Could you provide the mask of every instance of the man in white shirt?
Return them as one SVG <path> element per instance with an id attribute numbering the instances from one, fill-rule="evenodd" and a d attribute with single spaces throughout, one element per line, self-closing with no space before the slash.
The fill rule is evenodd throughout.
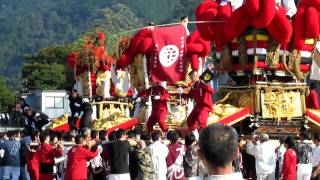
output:
<path id="1" fill-rule="evenodd" d="M 320 177 L 320 175 L 318 175 L 320 172 L 319 173 L 320 165 L 320 133 L 316 133 L 315 135 L 314 133 L 313 141 L 316 146 L 314 149 L 313 155 L 312 158 L 312 165 L 314 170 L 313 171 L 312 177 L 315 178 L 316 176 L 318 180 Z"/>
<path id="2" fill-rule="evenodd" d="M 161 131 L 157 130 L 153 132 L 151 136 L 152 136 L 153 144 L 149 145 L 149 147 L 148 147 L 152 155 L 153 165 L 154 163 L 155 176 L 155 180 L 166 180 L 167 168 L 166 159 L 168 155 L 169 152 L 168 147 L 161 142 L 162 136 L 162 135 Z"/>
<path id="3" fill-rule="evenodd" d="M 246 147 L 247 153 L 253 156 L 255 156 L 256 165 L 257 179 L 260 180 L 274 180 L 275 178 L 275 172 L 276 160 L 275 149 L 273 145 L 269 140 L 269 136 L 266 134 L 262 133 L 260 136 L 260 144 L 257 144 L 254 139 L 253 142 L 249 141 Z"/>
<path id="4" fill-rule="evenodd" d="M 238 136 L 236 131 L 233 127 L 225 125 L 219 124 L 213 124 L 203 129 L 200 135 L 199 140 L 199 146 L 200 148 L 198 152 L 200 158 L 208 170 L 208 180 L 242 180 L 243 178 L 241 172 L 234 172 L 232 166 L 232 161 L 236 159 L 239 153 L 238 144 Z"/>

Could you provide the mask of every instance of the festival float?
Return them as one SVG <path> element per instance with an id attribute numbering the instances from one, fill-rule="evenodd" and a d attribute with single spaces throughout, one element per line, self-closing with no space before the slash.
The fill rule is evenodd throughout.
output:
<path id="1" fill-rule="evenodd" d="M 167 82 L 167 90 L 171 97 L 167 102 L 169 111 L 167 116 L 166 122 L 170 128 L 186 127 L 186 119 L 193 107 L 192 100 L 187 97 L 191 86 L 186 73 L 192 70 L 200 72 L 203 81 L 209 83 L 216 82 L 215 88 L 215 103 L 208 119 L 208 124 L 218 123 L 234 125 L 240 133 L 246 133 L 254 131 L 258 133 L 266 132 L 273 136 L 292 134 L 298 134 L 301 127 L 309 125 L 312 129 L 320 125 L 320 111 L 313 109 L 307 109 L 305 100 L 308 93 L 307 78 L 310 73 L 312 65 L 319 59 L 319 46 L 317 49 L 320 27 L 320 1 L 301 0 L 293 17 L 289 17 L 286 9 L 273 0 L 248 0 L 242 5 L 236 8 L 232 2 L 204 0 L 198 6 L 195 13 L 197 29 L 188 36 L 186 25 L 178 24 L 163 27 L 153 26 L 144 27 L 131 37 L 120 37 L 119 46 L 115 54 L 105 54 L 105 34 L 101 31 L 87 37 L 85 45 L 80 52 L 71 53 L 67 59 L 67 63 L 74 71 L 76 86 L 81 96 L 89 97 L 94 110 L 92 128 L 111 130 L 118 128 L 128 129 L 138 124 L 145 124 L 151 112 L 151 101 L 150 97 L 137 101 L 132 101 L 142 91 L 161 82 Z M 218 83 L 221 74 L 227 74 L 228 82 L 223 84 Z"/>

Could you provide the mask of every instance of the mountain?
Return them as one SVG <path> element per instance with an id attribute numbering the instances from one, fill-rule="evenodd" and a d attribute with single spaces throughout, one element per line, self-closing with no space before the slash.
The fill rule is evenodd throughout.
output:
<path id="1" fill-rule="evenodd" d="M 20 88 L 23 81 L 21 77 L 21 66 L 25 54 L 33 54 L 42 48 L 57 45 L 74 41 L 78 36 L 92 29 L 96 26 L 99 26 L 116 32 L 128 30 L 143 26 L 149 21 L 155 22 L 156 24 L 165 23 L 177 22 L 181 16 L 186 15 L 190 17 L 194 17 L 194 9 L 201 0 L 104 0 L 96 0 L 92 1 L 76 0 L 0 0 L 0 76 L 4 76 L 8 85 L 12 89 Z"/>

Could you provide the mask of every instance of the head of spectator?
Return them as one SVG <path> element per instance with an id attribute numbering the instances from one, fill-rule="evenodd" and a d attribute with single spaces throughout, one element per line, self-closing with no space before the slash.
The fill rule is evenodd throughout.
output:
<path id="1" fill-rule="evenodd" d="M 136 138 L 136 132 L 135 134 L 134 130 L 131 130 L 127 132 L 127 138 L 130 139 L 135 140 Z"/>
<path id="2" fill-rule="evenodd" d="M 313 141 L 315 145 L 320 145 L 320 133 L 315 133 L 313 136 Z"/>
<path id="3" fill-rule="evenodd" d="M 137 147 L 140 149 L 145 149 L 146 148 L 146 144 L 144 140 L 141 140 L 137 142 Z"/>
<path id="4" fill-rule="evenodd" d="M 289 136 L 285 139 L 284 144 L 287 150 L 288 149 L 294 149 L 295 147 L 295 143 L 296 145 L 295 140 L 292 136 Z"/>
<path id="5" fill-rule="evenodd" d="M 179 139 L 179 134 L 174 130 L 170 130 L 167 134 L 167 139 L 169 140 L 171 144 L 177 143 L 177 142 Z"/>
<path id="6" fill-rule="evenodd" d="M 189 133 L 191 134 L 186 135 L 185 139 L 185 143 L 186 147 L 188 147 L 196 144 L 196 139 L 193 133 Z"/>
<path id="7" fill-rule="evenodd" d="M 71 142 L 75 142 L 76 133 L 74 131 L 70 131 L 66 136 L 65 142 L 66 141 Z"/>
<path id="8" fill-rule="evenodd" d="M 141 138 L 140 137 L 143 131 L 143 126 L 140 124 L 139 124 L 135 126 L 134 131 L 137 136 L 137 138 Z"/>
<path id="9" fill-rule="evenodd" d="M 140 139 L 146 141 L 150 141 L 151 139 L 149 133 L 147 131 L 143 131 L 141 134 Z"/>
<path id="10" fill-rule="evenodd" d="M 232 161 L 236 159 L 239 153 L 238 148 L 238 136 L 236 131 L 233 127 L 225 125 L 219 124 L 214 124 L 204 128 L 200 134 L 199 141 L 199 157 L 204 163 L 208 169 L 209 174 L 214 175 L 218 175 L 229 174 L 233 173 L 232 165 Z"/>
<path id="11" fill-rule="evenodd" d="M 163 133 L 159 130 L 155 130 L 151 135 L 153 143 L 154 142 L 161 140 L 162 134 Z"/>
<path id="12" fill-rule="evenodd" d="M 199 75 L 197 71 L 192 71 L 188 74 L 193 84 L 194 83 L 196 82 L 199 81 Z"/>
<path id="13" fill-rule="evenodd" d="M 91 135 L 90 133 L 91 137 L 91 140 L 99 140 L 99 135 L 98 131 L 94 130 L 91 130 Z"/>
<path id="14" fill-rule="evenodd" d="M 50 137 L 49 133 L 44 131 L 45 132 L 41 132 L 40 135 L 40 142 L 43 143 L 49 144 L 50 142 Z"/>
<path id="15" fill-rule="evenodd" d="M 120 130 L 117 130 L 116 136 L 117 140 L 123 141 L 126 140 L 126 135 L 124 130 L 122 129 L 118 129 Z"/>
<path id="16" fill-rule="evenodd" d="M 8 133 L 4 132 L 2 133 L 0 133 L 0 140 L 8 140 Z"/>
<path id="17" fill-rule="evenodd" d="M 87 128 L 83 129 L 82 128 L 82 133 L 81 133 L 85 141 L 89 141 L 91 138 L 91 130 Z"/>
<path id="18" fill-rule="evenodd" d="M 8 134 L 9 138 L 9 140 L 14 140 L 19 141 L 20 139 L 20 131 L 16 130 L 12 131 L 11 130 Z"/>
<path id="19" fill-rule="evenodd" d="M 186 16 L 184 16 L 180 18 L 180 22 L 185 25 L 187 25 L 189 22 L 189 18 Z"/>
<path id="20" fill-rule="evenodd" d="M 305 130 L 301 132 L 300 135 L 300 139 L 301 141 L 308 140 L 306 141 L 311 140 L 311 135 L 310 131 L 306 130 Z"/>
<path id="21" fill-rule="evenodd" d="M 107 141 L 107 131 L 105 130 L 100 130 L 99 133 L 99 140 L 102 141 Z"/>
<path id="22" fill-rule="evenodd" d="M 108 139 L 110 142 L 118 140 L 117 139 L 116 133 L 118 133 L 116 131 L 112 131 L 110 134 L 109 132 Z"/>
<path id="23" fill-rule="evenodd" d="M 38 130 L 34 130 L 33 132 L 32 130 L 31 136 L 31 140 L 36 143 L 40 143 L 40 132 Z"/>
<path id="24" fill-rule="evenodd" d="M 269 135 L 265 133 L 261 133 L 260 136 L 260 142 L 263 143 L 269 141 Z"/>
<path id="25" fill-rule="evenodd" d="M 282 136 L 279 138 L 279 141 L 280 145 L 284 144 L 286 137 Z"/>
<path id="26" fill-rule="evenodd" d="M 84 145 L 84 140 L 82 135 L 77 135 L 75 138 L 75 143 L 78 145 Z"/>
<path id="27" fill-rule="evenodd" d="M 51 132 L 50 135 L 50 143 L 51 145 L 55 145 L 58 141 L 57 133 L 53 132 Z"/>

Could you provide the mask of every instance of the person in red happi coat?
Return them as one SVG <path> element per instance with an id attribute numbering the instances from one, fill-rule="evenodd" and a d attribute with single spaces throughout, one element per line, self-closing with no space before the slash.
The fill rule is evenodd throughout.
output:
<path id="1" fill-rule="evenodd" d="M 53 169 L 55 163 L 54 158 L 57 157 L 62 156 L 64 151 L 63 150 L 63 145 L 59 142 L 56 143 L 56 147 L 53 147 L 50 143 L 50 138 L 48 133 L 46 132 L 42 132 L 40 135 L 40 140 L 41 144 L 38 150 L 37 151 L 38 155 L 39 169 L 39 174 L 40 172 L 39 179 L 42 180 L 54 180 Z"/>
<path id="2" fill-rule="evenodd" d="M 152 110 L 151 115 L 148 120 L 147 123 L 147 128 L 150 133 L 154 130 L 153 127 L 157 122 L 164 133 L 168 131 L 168 127 L 165 121 L 168 113 L 167 104 L 167 100 L 170 96 L 170 95 L 166 89 L 166 83 L 162 82 L 157 85 L 151 87 L 139 93 L 138 96 L 139 97 L 151 96 L 152 102 Z"/>
<path id="3" fill-rule="evenodd" d="M 65 176 L 65 180 L 86 180 L 87 178 L 87 169 L 86 162 L 95 157 L 98 155 L 98 149 L 94 150 L 96 151 L 91 151 L 91 145 L 92 145 L 90 141 L 84 141 L 83 137 L 81 135 L 77 135 L 75 139 L 76 145 L 72 148 L 70 149 L 68 153 L 68 157 L 67 168 Z"/>
<path id="4" fill-rule="evenodd" d="M 295 139 L 292 137 L 287 137 L 285 140 L 285 146 L 287 150 L 286 151 L 284 155 L 284 159 L 282 171 L 282 180 L 296 180 L 296 173 L 297 157 L 295 149 L 294 151 L 295 143 Z"/>
<path id="5" fill-rule="evenodd" d="M 189 96 L 189 97 L 193 98 L 195 102 L 195 106 L 190 114 L 187 119 L 187 123 L 188 127 L 193 133 L 195 136 L 197 140 L 199 136 L 197 129 L 197 122 L 202 130 L 204 128 L 207 126 L 207 121 L 209 112 L 211 112 L 213 104 L 212 95 L 214 92 L 213 88 L 209 85 L 207 84 L 203 81 L 199 79 L 199 74 L 195 71 L 190 71 L 189 75 L 193 84 L 190 91 Z"/>
<path id="6" fill-rule="evenodd" d="M 319 97 L 317 92 L 316 85 L 315 83 L 311 83 L 310 88 L 310 92 L 308 96 L 307 95 L 306 104 L 307 108 L 314 109 L 318 109 L 320 108 L 319 103 Z"/>
<path id="7" fill-rule="evenodd" d="M 185 177 L 183 165 L 183 158 L 185 154 L 186 149 L 184 145 L 178 142 L 179 136 L 179 135 L 176 131 L 172 130 L 167 133 L 167 139 L 170 140 L 170 144 L 168 146 L 169 153 L 166 159 L 167 165 L 167 179 L 170 180 L 183 180 L 187 179 Z"/>
<path id="8" fill-rule="evenodd" d="M 33 133 L 32 131 L 31 138 L 32 142 L 30 143 L 29 148 L 27 155 L 27 169 L 29 173 L 30 177 L 31 180 L 39 180 L 39 169 L 38 156 L 38 152 L 37 154 L 38 147 L 40 143 L 39 136 L 39 131 L 34 131 Z"/>

